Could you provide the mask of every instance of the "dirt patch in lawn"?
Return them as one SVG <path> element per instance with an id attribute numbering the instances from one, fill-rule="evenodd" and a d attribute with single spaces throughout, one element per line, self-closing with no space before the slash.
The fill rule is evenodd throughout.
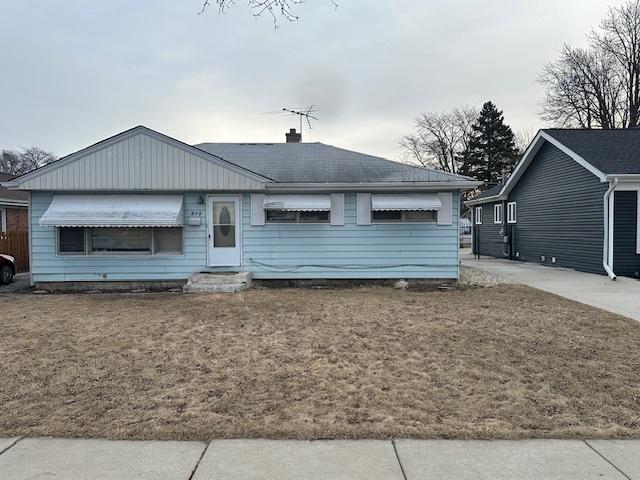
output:
<path id="1" fill-rule="evenodd" d="M 205 295 L 157 294 L 52 295 L 48 296 L 17 295 L 0 297 L 0 435 L 169 439 L 204 439 L 222 437 L 351 438 L 419 437 L 474 438 L 567 437 L 640 437 L 640 323 L 522 286 L 508 285 L 484 289 L 426 292 L 401 291 L 385 288 L 334 290 L 252 290 L 237 294 Z"/>

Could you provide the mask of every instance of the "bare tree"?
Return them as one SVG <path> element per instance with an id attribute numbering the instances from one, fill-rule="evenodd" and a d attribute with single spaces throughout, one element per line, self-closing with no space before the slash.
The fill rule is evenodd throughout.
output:
<path id="1" fill-rule="evenodd" d="M 610 8 L 607 17 L 602 21 L 599 31 L 594 31 L 589 37 L 589 47 L 585 49 L 573 48 L 565 44 L 558 59 L 546 65 L 539 78 L 540 83 L 545 87 L 546 93 L 542 109 L 542 117 L 553 125 L 586 128 L 624 128 L 637 126 L 640 122 L 640 0 L 631 0 L 622 6 Z"/>
<path id="2" fill-rule="evenodd" d="M 21 175 L 35 169 L 51 163 L 57 159 L 52 153 L 45 151 L 37 147 L 30 147 L 22 148 L 20 152 L 11 151 L 7 150 L 3 150 L 0 159 L 0 172 L 15 175 Z"/>
<path id="3" fill-rule="evenodd" d="M 271 16 L 275 28 L 278 28 L 279 22 L 279 18 L 289 21 L 296 21 L 300 18 L 295 13 L 295 6 L 304 3 L 304 0 L 249 0 L 248 5 L 254 12 L 254 16 L 258 17 L 267 12 Z M 203 13 L 214 4 L 217 8 L 219 13 L 223 13 L 235 3 L 235 0 L 204 0 L 199 14 Z M 336 9 L 338 5 L 336 0 L 329 0 Z"/>
<path id="4" fill-rule="evenodd" d="M 640 0 L 632 0 L 621 6 L 610 8 L 607 15 L 600 25 L 601 32 L 593 32 L 592 37 L 592 42 L 595 48 L 599 49 L 615 60 L 616 67 L 615 71 L 624 88 L 624 97 L 626 101 L 625 110 L 627 114 L 628 126 L 633 127 L 638 125 L 640 121 Z"/>
<path id="5" fill-rule="evenodd" d="M 434 112 L 423 112 L 415 121 L 415 129 L 413 133 L 406 135 L 401 139 L 400 144 L 405 156 L 408 160 L 426 167 L 433 167 L 437 169 L 453 173 L 457 173 L 460 168 L 462 160 L 462 153 L 467 149 L 472 131 L 471 126 L 477 118 L 479 113 L 477 109 L 472 107 L 459 107 L 451 111 L 442 113 Z"/>
<path id="6" fill-rule="evenodd" d="M 620 77 L 617 73 L 617 66 L 611 55 L 600 49 L 575 49 L 565 44 L 559 59 L 545 67 L 539 79 L 546 89 L 546 95 L 542 114 L 543 118 L 554 125 L 570 127 L 591 128 L 598 127 L 607 129 L 627 126 L 628 118 L 623 99 L 624 89 Z"/>
<path id="7" fill-rule="evenodd" d="M 524 128 L 514 133 L 516 147 L 520 155 L 524 153 L 537 134 L 537 130 L 530 128 Z"/>

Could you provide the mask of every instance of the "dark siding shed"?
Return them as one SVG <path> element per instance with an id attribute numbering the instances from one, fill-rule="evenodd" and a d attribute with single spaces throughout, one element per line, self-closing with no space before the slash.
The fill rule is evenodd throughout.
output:
<path id="1" fill-rule="evenodd" d="M 614 249 L 613 270 L 616 275 L 636 277 L 640 276 L 640 255 L 636 254 L 637 242 L 637 206 L 638 208 L 637 197 L 638 193 L 635 191 L 617 191 L 614 195 Z"/>
<path id="2" fill-rule="evenodd" d="M 552 265 L 552 257 L 556 258 L 555 265 L 593 273 L 604 273 L 602 266 L 603 234 L 603 198 L 608 186 L 556 147 L 545 142 L 509 195 L 509 201 L 517 201 L 517 222 L 513 229 L 514 258 L 522 260 Z M 540 260 L 543 255 L 546 261 Z"/>

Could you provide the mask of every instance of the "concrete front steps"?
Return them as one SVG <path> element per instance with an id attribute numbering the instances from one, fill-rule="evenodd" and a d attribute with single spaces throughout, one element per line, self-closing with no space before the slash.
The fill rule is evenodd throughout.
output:
<path id="1" fill-rule="evenodd" d="M 192 275 L 183 287 L 184 293 L 230 293 L 237 292 L 249 288 L 252 283 L 253 273 L 249 272 L 200 272 Z"/>

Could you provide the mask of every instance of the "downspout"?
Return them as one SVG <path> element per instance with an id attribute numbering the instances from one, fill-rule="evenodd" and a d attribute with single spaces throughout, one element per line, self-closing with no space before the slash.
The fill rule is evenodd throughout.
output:
<path id="1" fill-rule="evenodd" d="M 610 225 L 609 218 L 610 214 L 609 209 L 609 204 L 611 195 L 618 184 L 618 179 L 614 179 L 605 193 L 603 198 L 604 210 L 604 236 L 603 259 L 603 268 L 612 280 L 616 280 L 616 276 L 609 262 L 609 247 Z"/>

